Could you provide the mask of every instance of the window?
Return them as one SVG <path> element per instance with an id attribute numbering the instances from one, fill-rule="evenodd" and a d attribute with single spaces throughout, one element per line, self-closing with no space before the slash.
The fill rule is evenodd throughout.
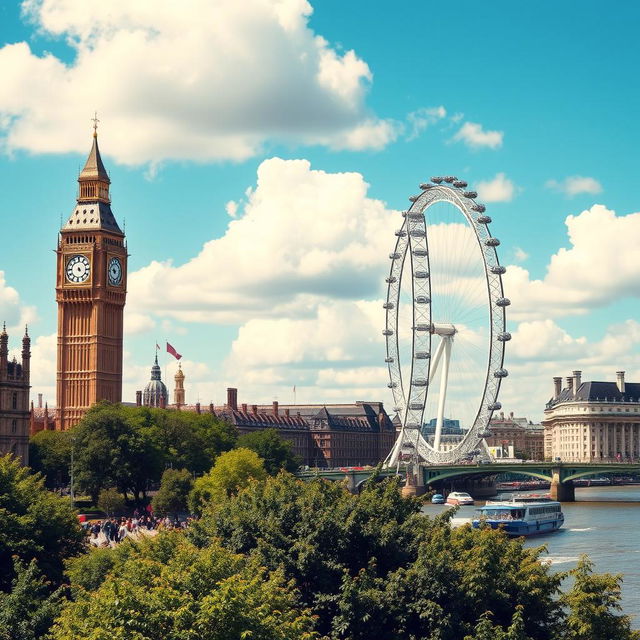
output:
<path id="1" fill-rule="evenodd" d="M 14 434 L 17 432 L 17 420 L 15 419 L 13 419 L 11 423 L 11 433 Z"/>
<path id="2" fill-rule="evenodd" d="M 12 397 L 12 409 L 17 409 L 17 392 L 13 392 Z"/>

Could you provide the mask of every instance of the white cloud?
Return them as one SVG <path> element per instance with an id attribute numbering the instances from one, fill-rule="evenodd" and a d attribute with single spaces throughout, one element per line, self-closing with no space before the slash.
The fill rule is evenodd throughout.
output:
<path id="1" fill-rule="evenodd" d="M 513 256 L 514 254 L 514 259 L 519 262 L 523 262 L 527 260 L 529 258 L 529 254 L 520 247 L 515 247 L 514 249 Z"/>
<path id="2" fill-rule="evenodd" d="M 128 311 L 124 313 L 124 335 L 128 337 L 134 335 L 144 333 L 154 328 L 156 324 L 154 320 L 144 313 L 138 313 L 134 311 Z"/>
<path id="3" fill-rule="evenodd" d="M 236 219 L 230 220 L 225 234 L 206 243 L 199 254 L 185 264 L 176 266 L 171 262 L 153 262 L 129 276 L 130 308 L 137 313 L 153 313 L 183 321 L 242 323 L 249 317 L 308 317 L 314 313 L 319 300 L 326 298 L 355 299 L 380 294 L 393 230 L 399 223 L 382 202 L 366 197 L 368 186 L 358 173 L 331 174 L 311 169 L 309 161 L 272 158 L 261 163 L 256 188 L 248 192 L 246 203 Z"/>
<path id="4" fill-rule="evenodd" d="M 237 202 L 236 202 L 232 200 L 226 203 L 225 208 L 225 209 L 227 213 L 230 217 L 235 218 L 237 217 L 238 206 Z"/>
<path id="5" fill-rule="evenodd" d="M 215 160 L 224 159 L 241 160 L 259 153 L 266 140 L 319 144 L 356 149 L 380 148 L 396 137 L 396 124 L 372 116 L 364 101 L 373 76 L 367 64 L 351 50 L 340 53 L 307 26 L 312 6 L 304 0 L 248 0 L 240 5 L 233 0 L 185 0 L 179 3 L 153 0 L 110 0 L 108 10 L 98 3 L 81 0 L 24 0 L 23 9 L 37 29 L 54 38 L 64 38 L 76 55 L 70 64 L 49 53 L 37 57 L 25 41 L 0 48 L 0 131 L 4 150 L 24 149 L 35 153 L 86 152 L 88 134 L 82 124 L 97 107 L 106 140 L 104 151 L 123 164 L 158 164 L 171 159 Z"/>
<path id="6" fill-rule="evenodd" d="M 0 323 L 6 323 L 8 333 L 13 334 L 19 334 L 20 338 L 22 337 L 25 325 L 33 322 L 36 318 L 36 312 L 34 307 L 25 304 L 21 301 L 19 293 L 15 288 L 8 285 L 6 281 L 5 272 L 0 269 Z"/>
<path id="7" fill-rule="evenodd" d="M 47 402 L 49 407 L 54 407 L 56 403 L 56 369 L 57 347 L 57 334 L 51 334 L 49 335 L 41 335 L 32 340 L 31 355 L 31 369 L 30 378 L 32 390 L 31 395 L 32 399 L 37 398 L 38 393 L 43 393 L 43 402 Z"/>
<path id="8" fill-rule="evenodd" d="M 480 198 L 486 202 L 510 202 L 514 196 L 516 188 L 513 182 L 507 178 L 504 172 L 499 172 L 492 180 L 479 182 L 477 186 L 477 191 Z"/>
<path id="9" fill-rule="evenodd" d="M 422 108 L 412 112 L 407 115 L 407 122 L 409 129 L 406 139 L 409 141 L 419 137 L 424 130 L 429 126 L 434 124 L 446 117 L 447 112 L 444 106 L 441 105 L 437 107 Z"/>
<path id="10" fill-rule="evenodd" d="M 552 377 L 563 376 L 563 386 L 566 386 L 566 377 L 571 375 L 573 370 L 583 370 L 582 380 L 613 381 L 617 370 L 626 370 L 628 379 L 634 381 L 640 379 L 640 372 L 638 348 L 640 344 L 640 323 L 632 319 L 609 326 L 601 339 L 591 342 L 584 337 L 574 337 L 550 319 L 521 323 L 513 333 L 513 340 L 507 345 L 506 364 L 510 374 L 501 389 L 501 401 L 506 410 L 538 420 L 542 418 L 545 403 L 551 398 L 553 388 Z"/>
<path id="11" fill-rule="evenodd" d="M 584 193 L 589 194 L 597 194 L 603 191 L 602 186 L 599 181 L 592 177 L 586 177 L 577 175 L 565 178 L 563 181 L 559 182 L 553 179 L 546 182 L 546 187 L 563 193 L 569 197 Z"/>
<path id="12" fill-rule="evenodd" d="M 570 247 L 561 249 L 551 257 L 545 277 L 541 279 L 531 279 L 529 272 L 520 266 L 510 266 L 504 278 L 506 294 L 512 299 L 509 316 L 519 320 L 524 320 L 586 313 L 591 309 L 604 306 L 620 298 L 640 296 L 640 254 L 637 249 L 638 239 L 640 235 L 640 212 L 618 217 L 615 212 L 602 205 L 595 205 L 576 216 L 571 215 L 566 218 Z"/>
<path id="13" fill-rule="evenodd" d="M 471 148 L 479 148 L 486 147 L 491 149 L 495 149 L 502 146 L 504 133 L 501 131 L 484 130 L 481 124 L 470 122 L 465 122 L 459 130 L 454 136 L 452 141 L 461 141 Z"/>

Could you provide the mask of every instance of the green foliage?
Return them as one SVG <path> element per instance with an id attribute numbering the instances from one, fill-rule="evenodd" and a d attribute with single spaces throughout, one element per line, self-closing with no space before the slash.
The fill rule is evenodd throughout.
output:
<path id="1" fill-rule="evenodd" d="M 154 497 L 152 501 L 152 506 L 155 513 L 162 516 L 181 513 L 187 511 L 187 502 L 189 494 L 193 487 L 193 479 L 189 471 L 185 469 L 179 470 L 167 469 L 163 474 L 159 491 Z"/>
<path id="2" fill-rule="evenodd" d="M 37 433 L 30 439 L 29 450 L 29 457 L 30 465 L 34 470 L 42 473 L 47 487 L 53 489 L 68 486 L 71 458 L 71 443 L 69 432 L 44 430 Z"/>
<path id="3" fill-rule="evenodd" d="M 34 559 L 27 566 L 20 559 L 14 558 L 14 572 L 15 576 L 10 593 L 0 592 L 0 640 L 35 640 L 42 637 L 46 634 L 60 610 L 61 598 L 61 589 L 54 591 L 51 586 L 42 576 Z"/>
<path id="4" fill-rule="evenodd" d="M 145 492 L 148 482 L 159 478 L 162 462 L 160 453 L 152 443 L 135 424 L 128 408 L 104 402 L 92 407 L 78 424 L 72 430 L 71 434 L 74 452 L 74 473 L 78 487 L 88 493 L 95 505 L 101 490 L 115 486 L 124 496 L 130 491 L 138 501 Z"/>
<path id="5" fill-rule="evenodd" d="M 95 503 L 102 489 L 114 487 L 124 495 L 131 492 L 138 503 L 145 494 L 148 485 L 159 481 L 163 469 L 170 466 L 174 468 L 185 468 L 194 473 L 201 473 L 210 469 L 216 457 L 222 452 L 232 448 L 236 440 L 236 433 L 233 427 L 210 414 L 199 414 L 188 412 L 140 407 L 127 407 L 103 402 L 91 408 L 72 432 L 74 451 L 74 471 L 78 487 L 87 492 Z"/>
<path id="6" fill-rule="evenodd" d="M 620 575 L 602 574 L 593 574 L 593 564 L 586 555 L 582 555 L 576 568 L 568 573 L 574 577 L 573 587 L 560 599 L 568 612 L 566 621 L 567 633 L 564 637 L 568 640 L 640 640 L 640 631 L 631 631 L 629 616 L 619 615 L 622 579 Z"/>
<path id="7" fill-rule="evenodd" d="M 254 451 L 264 462 L 265 469 L 269 475 L 276 475 L 279 471 L 284 470 L 290 472 L 295 472 L 300 465 L 300 460 L 293 454 L 291 442 L 280 437 L 275 429 L 268 428 L 257 430 L 239 437 L 237 446 Z"/>
<path id="8" fill-rule="evenodd" d="M 487 610 L 493 613 L 493 624 L 518 639 L 550 640 L 561 611 L 556 601 L 560 580 L 538 561 L 540 550 L 524 549 L 522 541 L 508 539 L 502 532 L 489 529 L 477 531 L 467 526 L 452 530 L 446 518 L 429 519 L 420 513 L 420 501 L 401 498 L 397 481 L 370 482 L 360 496 L 352 496 L 339 485 L 321 481 L 303 483 L 290 476 L 283 475 L 250 485 L 236 496 L 224 499 L 208 511 L 189 533 L 196 544 L 206 545 L 215 539 L 234 552 L 245 553 L 270 570 L 280 570 L 299 587 L 302 602 L 318 616 L 317 631 L 331 638 L 404 640 L 410 638 L 432 638 L 440 640 L 457 640 L 473 633 Z M 517 618 L 512 617 L 516 605 L 522 608 Z"/>
<path id="9" fill-rule="evenodd" d="M 97 505 L 100 510 L 104 512 L 110 517 L 123 511 L 125 504 L 124 498 L 114 489 L 110 488 L 101 490 L 97 501 Z"/>
<path id="10" fill-rule="evenodd" d="M 90 588 L 73 585 L 75 600 L 66 604 L 53 630 L 55 640 L 196 640 L 238 640 L 252 638 L 263 640 L 310 640 L 317 637 L 312 631 L 313 619 L 306 610 L 299 608 L 294 592 L 279 573 L 270 573 L 251 562 L 214 544 L 205 549 L 198 549 L 179 532 L 163 532 L 155 538 L 136 542 L 128 542 L 109 552 L 113 559 L 113 570 Z"/>
<path id="11" fill-rule="evenodd" d="M 111 548 L 98 548 L 92 547 L 83 555 L 71 558 L 66 562 L 66 575 L 75 590 L 78 588 L 90 591 L 98 589 L 108 574 L 113 568 L 117 560 L 123 556 L 122 550 L 116 555 Z M 125 545 L 120 545 L 117 549 L 123 549 Z"/>
<path id="12" fill-rule="evenodd" d="M 189 497 L 189 506 L 192 512 L 199 514 L 206 503 L 216 504 L 229 497 L 238 493 L 240 489 L 247 487 L 251 480 L 264 480 L 267 475 L 262 461 L 255 452 L 247 449 L 239 448 L 220 455 L 209 473 L 197 479 Z"/>
<path id="13" fill-rule="evenodd" d="M 18 461 L 8 455 L 0 458 L 0 591 L 8 591 L 15 576 L 13 567 L 8 559 L 15 555 L 27 564 L 34 558 L 46 578 L 57 584 L 62 576 L 63 560 L 80 552 L 84 547 L 84 536 L 70 502 L 45 489 L 44 480 L 40 475 L 31 473 L 30 469 L 21 466 Z"/>

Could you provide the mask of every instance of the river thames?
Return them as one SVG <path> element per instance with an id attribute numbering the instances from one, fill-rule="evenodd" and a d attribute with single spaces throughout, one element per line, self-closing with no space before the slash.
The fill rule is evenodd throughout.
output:
<path id="1" fill-rule="evenodd" d="M 576 488 L 576 503 L 563 503 L 562 508 L 565 515 L 565 523 L 562 529 L 554 533 L 529 537 L 526 541 L 526 546 L 547 546 L 547 553 L 542 556 L 561 572 L 574 567 L 581 554 L 587 554 L 595 564 L 595 570 L 599 572 L 621 573 L 624 577 L 622 588 L 622 604 L 624 612 L 632 616 L 635 629 L 640 627 L 640 486 L 636 485 Z M 474 506 L 460 507 L 453 525 L 470 521 L 474 514 Z M 435 515 L 448 507 L 428 504 L 423 510 L 429 515 Z"/>

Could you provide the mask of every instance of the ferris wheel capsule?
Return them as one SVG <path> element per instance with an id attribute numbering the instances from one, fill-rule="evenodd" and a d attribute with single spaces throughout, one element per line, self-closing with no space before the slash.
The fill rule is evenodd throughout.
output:
<path id="1" fill-rule="evenodd" d="M 491 217 L 486 215 L 482 215 L 477 218 L 477 222 L 484 225 L 491 223 L 492 221 Z"/>
<path id="2" fill-rule="evenodd" d="M 445 178 L 444 176 L 444 181 L 448 183 L 452 183 L 457 180 L 456 176 L 446 176 Z"/>
<path id="3" fill-rule="evenodd" d="M 496 305 L 500 307 L 506 307 L 510 305 L 511 301 L 507 298 L 502 297 L 497 300 L 496 301 Z"/>
<path id="4" fill-rule="evenodd" d="M 502 265 L 493 265 L 490 270 L 492 274 L 502 275 L 506 273 L 506 267 Z"/>
<path id="5" fill-rule="evenodd" d="M 410 202 L 416 202 L 419 196 L 415 195 L 411 195 L 413 196 L 409 196 L 409 198 L 408 198 Z"/>
<path id="6" fill-rule="evenodd" d="M 484 213 L 486 210 L 486 208 L 484 204 L 477 203 L 471 207 L 473 211 Z"/>
<path id="7" fill-rule="evenodd" d="M 466 198 L 472 199 L 476 198 L 478 194 L 477 193 L 476 191 L 465 191 L 464 193 L 463 191 L 463 196 Z"/>
<path id="8" fill-rule="evenodd" d="M 488 410 L 493 411 L 499 410 L 502 408 L 502 404 L 499 402 L 492 402 L 494 403 L 490 403 L 487 407 Z"/>
<path id="9" fill-rule="evenodd" d="M 457 180 L 453 182 L 453 186 L 457 188 L 466 188 L 468 185 L 469 184 L 465 181 L 461 180 Z"/>
<path id="10" fill-rule="evenodd" d="M 509 375 L 507 370 L 503 368 L 496 370 L 493 375 L 497 378 L 504 378 L 508 376 Z"/>
<path id="11" fill-rule="evenodd" d="M 490 238 L 489 238 L 485 241 L 485 245 L 491 247 L 496 247 L 500 245 L 500 241 L 498 238 L 492 237 Z"/>
<path id="12" fill-rule="evenodd" d="M 510 341 L 512 337 L 510 333 L 508 332 L 502 332 L 498 334 L 497 339 L 497 340 L 501 342 L 505 342 Z"/>

